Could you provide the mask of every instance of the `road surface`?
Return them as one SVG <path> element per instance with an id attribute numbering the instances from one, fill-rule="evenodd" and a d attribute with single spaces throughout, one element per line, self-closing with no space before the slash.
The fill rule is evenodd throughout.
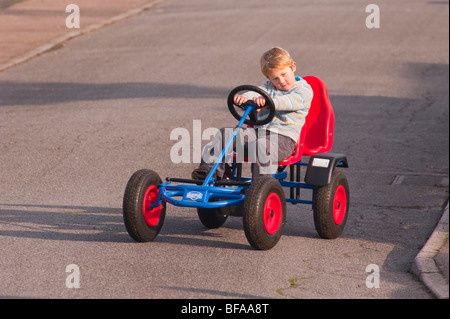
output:
<path id="1" fill-rule="evenodd" d="M 283 0 L 276 5 L 268 1 L 195 1 L 167 0 L 143 13 L 72 40 L 58 48 L 0 74 L 0 295 L 5 298 L 412 298 L 432 298 L 431 294 L 409 271 L 412 261 L 436 225 L 448 196 L 448 78 L 448 1 L 379 1 L 380 28 L 368 28 L 366 6 L 359 1 L 305 1 Z M 178 164 L 171 162 L 170 151 L 176 142 L 169 137 L 175 128 L 186 128 L 193 135 L 193 121 L 201 121 L 201 133 L 210 127 L 235 126 L 235 121 L 226 108 L 226 96 L 231 89 L 240 84 L 260 84 L 265 80 L 259 70 L 259 56 L 273 45 L 289 50 L 296 61 L 299 75 L 315 75 L 323 79 L 328 87 L 336 118 L 333 151 L 347 154 L 350 167 L 344 171 L 349 179 L 351 195 L 350 215 L 343 235 L 335 240 L 320 240 L 314 229 L 311 207 L 288 204 L 287 224 L 280 242 L 271 251 L 252 250 L 245 238 L 241 218 L 229 218 L 222 228 L 208 231 L 201 225 L 194 210 L 168 206 L 165 225 L 154 243 L 137 244 L 127 235 L 122 218 L 122 195 L 129 177 L 138 169 L 151 168 L 164 177 L 189 177 L 197 162 Z M 375 287 L 373 276 L 375 268 L 379 271 L 379 288 Z"/>

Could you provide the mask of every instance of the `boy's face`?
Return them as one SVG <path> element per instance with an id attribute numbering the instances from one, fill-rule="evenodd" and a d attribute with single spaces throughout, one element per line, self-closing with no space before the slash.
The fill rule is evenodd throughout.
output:
<path id="1" fill-rule="evenodd" d="M 275 70 L 270 73 L 268 77 L 269 79 L 274 85 L 278 90 L 287 91 L 291 89 L 294 86 L 295 82 L 295 76 L 294 72 L 296 71 L 296 66 L 295 62 L 291 65 L 293 66 L 288 66 L 281 69 Z"/>

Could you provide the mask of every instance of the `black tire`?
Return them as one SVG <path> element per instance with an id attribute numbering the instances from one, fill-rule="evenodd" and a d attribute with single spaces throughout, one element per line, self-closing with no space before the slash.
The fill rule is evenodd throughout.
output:
<path id="1" fill-rule="evenodd" d="M 347 179 L 343 172 L 336 168 L 332 174 L 330 185 L 318 187 L 315 192 L 313 210 L 315 227 L 320 237 L 327 239 L 334 239 L 340 236 L 344 229 L 348 215 L 350 194 L 349 193 L 349 187 Z"/>
<path id="2" fill-rule="evenodd" d="M 151 209 L 150 205 L 152 201 L 156 201 L 157 192 L 159 191 L 159 186 L 162 182 L 158 174 L 150 170 L 143 169 L 134 173 L 129 180 L 125 190 L 123 202 L 123 215 L 126 228 L 130 236 L 135 240 L 139 242 L 146 242 L 153 241 L 155 237 L 159 234 L 165 219 L 166 203 L 164 202 L 157 208 Z"/>
<path id="3" fill-rule="evenodd" d="M 201 208 L 197 208 L 197 210 L 198 216 L 202 224 L 206 227 L 210 229 L 213 229 L 218 228 L 222 226 L 226 220 L 228 216 L 224 213 L 223 208 L 215 208 L 211 209 Z"/>
<path id="4" fill-rule="evenodd" d="M 282 235 L 286 219 L 286 202 L 283 189 L 279 182 L 274 178 L 270 176 L 261 176 L 252 182 L 252 184 L 246 196 L 243 213 L 243 221 L 245 234 L 252 247 L 258 250 L 267 250 L 273 248 L 278 242 Z"/>

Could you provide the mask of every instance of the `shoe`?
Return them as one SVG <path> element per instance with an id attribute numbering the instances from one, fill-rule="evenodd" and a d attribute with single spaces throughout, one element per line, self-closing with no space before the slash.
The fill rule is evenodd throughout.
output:
<path id="1" fill-rule="evenodd" d="M 226 164 L 225 167 L 225 171 L 223 176 L 223 180 L 224 179 L 230 180 L 232 176 L 233 178 L 233 173 L 231 168 L 230 165 Z"/>
<path id="2" fill-rule="evenodd" d="M 203 165 L 193 170 L 192 174 L 192 179 L 197 180 L 205 180 L 209 173 L 211 169 L 211 168 L 205 165 Z"/>

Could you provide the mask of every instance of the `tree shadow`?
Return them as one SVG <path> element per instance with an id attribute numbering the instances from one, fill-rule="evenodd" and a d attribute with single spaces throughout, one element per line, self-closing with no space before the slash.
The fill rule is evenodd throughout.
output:
<path id="1" fill-rule="evenodd" d="M 142 82 L 130 83 L 104 83 L 100 84 L 90 83 L 46 82 L 24 82 L 0 81 L 0 106 L 29 105 L 44 105 L 74 101 L 87 101 L 112 100 L 138 98 L 182 98 L 186 99 L 211 98 L 215 98 L 219 97 L 225 99 L 229 92 L 229 89 L 213 87 L 206 87 L 187 84 Z"/>
<path id="2" fill-rule="evenodd" d="M 4 225 L 1 230 L 0 236 L 20 238 L 26 238 L 63 241 L 136 243 L 128 234 L 125 227 L 121 208 L 114 208 L 83 206 L 57 205 L 32 205 L 10 204 L 0 204 L 0 224 Z M 198 219 L 175 216 L 166 216 L 165 222 L 160 233 L 154 240 L 154 244 L 169 244 L 232 249 L 251 249 L 250 245 L 233 242 L 227 242 L 227 238 L 219 233 L 211 231 L 204 227 Z"/>
<path id="3" fill-rule="evenodd" d="M 0 234 L 0 236 L 54 240 L 83 241 L 103 242 L 107 241 L 112 242 L 124 242 L 128 241 L 125 235 L 125 229 L 123 225 L 123 220 L 120 209 L 100 207 L 53 205 L 32 205 L 10 204 L 0 204 L 1 209 L 0 222 L 4 226 Z"/>

